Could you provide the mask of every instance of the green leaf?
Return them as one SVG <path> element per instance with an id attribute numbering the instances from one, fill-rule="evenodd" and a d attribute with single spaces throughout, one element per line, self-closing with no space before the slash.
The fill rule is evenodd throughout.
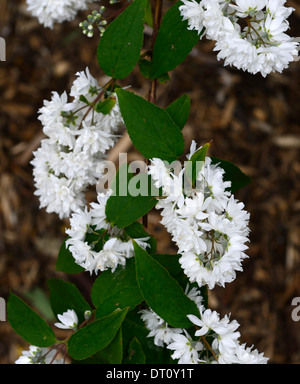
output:
<path id="1" fill-rule="evenodd" d="M 128 226 L 151 210 L 156 205 L 157 201 L 153 194 L 152 182 L 151 177 L 145 173 L 142 173 L 135 176 L 130 172 L 131 168 L 126 164 L 120 167 L 113 182 L 112 188 L 113 193 L 108 200 L 105 209 L 107 219 L 114 227 L 114 225 L 120 228 L 123 228 Z"/>
<path id="2" fill-rule="evenodd" d="M 131 309 L 143 301 L 143 297 L 140 292 L 136 279 L 135 266 L 135 260 L 133 258 L 127 260 L 125 267 L 119 266 L 114 273 L 108 270 L 101 273 L 101 274 L 94 282 L 91 292 L 91 297 L 93 304 L 97 309 L 96 317 L 102 317 L 112 312 L 118 308 L 120 309 L 127 308 Z"/>
<path id="3" fill-rule="evenodd" d="M 148 79 L 150 78 L 150 74 L 151 62 L 149 60 L 145 59 L 141 59 L 138 64 L 139 64 L 140 70 L 143 76 Z"/>
<path id="4" fill-rule="evenodd" d="M 99 42 L 97 53 L 98 63 L 106 75 L 118 79 L 122 79 L 129 75 L 138 61 L 143 43 L 143 37 L 144 23 L 146 11 L 146 0 L 134 0 L 107 28 Z"/>
<path id="5" fill-rule="evenodd" d="M 161 75 L 156 79 L 160 82 L 158 83 L 164 84 L 168 81 L 170 81 L 171 80 L 169 74 L 170 73 L 166 73 Z"/>
<path id="6" fill-rule="evenodd" d="M 103 101 L 104 102 L 100 101 L 96 106 L 96 112 L 101 113 L 105 115 L 109 114 L 115 105 L 116 103 L 116 99 L 114 98 L 108 98 Z"/>
<path id="7" fill-rule="evenodd" d="M 79 100 L 87 104 L 88 105 L 90 105 L 90 103 L 84 95 L 80 95 Z"/>
<path id="8" fill-rule="evenodd" d="M 124 358 L 124 362 L 128 362 L 129 357 L 127 353 L 129 351 L 130 343 L 135 336 L 139 341 L 142 347 L 145 357 L 145 364 L 165 364 L 169 363 L 173 361 L 170 357 L 170 350 L 165 348 L 156 346 L 153 342 L 153 338 L 149 337 L 149 330 L 145 326 L 144 322 L 141 318 L 141 314 L 136 309 L 128 313 L 122 325 L 123 341 Z"/>
<path id="9" fill-rule="evenodd" d="M 188 95 L 184 95 L 179 98 L 170 104 L 166 109 L 166 111 L 170 116 L 175 123 L 180 129 L 181 130 L 183 129 L 188 119 L 190 111 L 191 104 L 190 99 Z"/>
<path id="10" fill-rule="evenodd" d="M 68 352 L 73 359 L 80 360 L 85 359 L 104 349 L 109 345 L 116 335 L 127 313 L 128 309 L 126 308 L 122 310 L 118 310 L 107 316 L 99 319 L 87 325 L 76 332 L 71 336 L 67 344 L 68 348 Z"/>
<path id="11" fill-rule="evenodd" d="M 34 288 L 24 294 L 25 299 L 30 301 L 33 307 L 42 315 L 45 320 L 51 322 L 56 319 L 55 318 L 48 297 L 42 289 L 38 287 L 34 287 Z"/>
<path id="12" fill-rule="evenodd" d="M 92 356 L 86 359 L 73 362 L 76 364 L 121 364 L 123 356 L 122 333 L 122 328 L 120 327 L 116 335 L 109 345 L 103 349 Z"/>
<path id="13" fill-rule="evenodd" d="M 176 255 L 170 254 L 151 254 L 151 257 L 164 267 L 174 279 L 177 279 L 177 276 L 183 272 L 183 271 L 179 262 L 180 255 L 174 254 Z"/>
<path id="14" fill-rule="evenodd" d="M 87 310 L 92 310 L 92 309 L 76 286 L 76 285 L 70 282 L 61 280 L 56 278 L 48 279 L 48 284 L 50 292 L 50 303 L 53 311 L 56 316 L 65 312 L 69 309 L 73 309 L 76 313 L 78 317 L 79 325 L 84 319 L 84 312 Z"/>
<path id="15" fill-rule="evenodd" d="M 192 284 L 190 283 L 179 262 L 181 255 L 167 254 L 151 254 L 151 257 L 164 267 L 183 289 L 185 292 L 185 290 L 188 284 L 190 288 L 192 288 Z M 197 286 L 197 284 L 194 285 Z"/>
<path id="16" fill-rule="evenodd" d="M 146 0 L 146 4 L 145 17 L 145 23 L 152 28 L 153 28 L 153 20 L 152 9 L 150 0 Z"/>
<path id="17" fill-rule="evenodd" d="M 172 70 L 183 61 L 198 41 L 200 37 L 196 31 L 188 29 L 188 20 L 182 20 L 182 16 L 180 15 L 179 6 L 183 4 L 179 0 L 167 11 L 164 17 L 156 39 L 153 51 L 153 57 L 151 73 L 151 78 L 154 79 L 158 78 L 159 76 Z"/>
<path id="18" fill-rule="evenodd" d="M 212 161 L 212 164 L 217 164 L 222 168 L 224 169 L 225 173 L 223 177 L 224 181 L 231 181 L 231 187 L 228 189 L 233 193 L 237 192 L 240 189 L 250 184 L 252 180 L 249 176 L 245 175 L 237 166 L 230 162 L 229 161 L 221 160 L 215 157 L 210 157 Z"/>
<path id="19" fill-rule="evenodd" d="M 209 142 L 197 150 L 186 163 L 185 166 L 185 177 L 186 175 L 185 181 L 189 180 L 191 182 L 191 186 L 195 188 L 196 182 L 196 178 L 198 174 L 202 168 L 204 164 L 207 153 L 210 146 Z"/>
<path id="20" fill-rule="evenodd" d="M 199 311 L 195 303 L 186 296 L 183 290 L 174 278 L 170 276 L 167 270 L 155 260 L 145 251 L 139 247 L 135 242 L 134 247 L 136 259 L 136 263 L 137 281 L 144 298 L 149 306 L 151 308 L 170 325 L 177 328 L 188 328 L 191 326 L 191 322 L 187 317 L 188 314 L 193 314 L 199 317 Z"/>
<path id="21" fill-rule="evenodd" d="M 145 364 L 146 358 L 141 344 L 137 337 L 133 337 L 129 345 L 128 352 L 128 356 L 125 360 L 124 358 L 123 364 Z"/>
<path id="22" fill-rule="evenodd" d="M 66 245 L 66 239 L 61 246 L 58 255 L 56 263 L 56 270 L 59 271 L 70 274 L 76 274 L 84 271 L 84 269 L 76 263 L 74 258 L 72 254 Z"/>
<path id="23" fill-rule="evenodd" d="M 149 159 L 156 157 L 171 162 L 177 159 L 184 151 L 184 139 L 180 130 L 166 111 L 138 96 L 131 92 L 121 89 L 116 90 L 122 115 L 130 137 L 133 144 L 139 152 Z"/>
<path id="24" fill-rule="evenodd" d="M 122 328 L 120 327 L 116 335 L 110 344 L 105 348 L 97 353 L 97 357 L 101 362 L 103 364 L 121 364 L 123 356 L 122 334 Z"/>
<path id="25" fill-rule="evenodd" d="M 8 320 L 10 324 L 14 331 L 27 341 L 29 344 L 34 345 L 40 347 L 47 347 L 52 345 L 56 343 L 56 339 L 55 335 L 53 331 L 47 323 L 22 300 L 11 292 L 7 304 L 7 308 Z"/>
<path id="26" fill-rule="evenodd" d="M 139 64 L 140 70 L 142 74 L 145 78 L 150 79 L 150 73 L 152 64 L 151 61 L 150 61 L 146 59 L 141 59 L 138 64 Z M 158 77 L 158 81 L 163 84 L 165 82 L 170 80 L 169 74 L 168 73 L 164 73 L 166 74 L 163 74 Z"/>

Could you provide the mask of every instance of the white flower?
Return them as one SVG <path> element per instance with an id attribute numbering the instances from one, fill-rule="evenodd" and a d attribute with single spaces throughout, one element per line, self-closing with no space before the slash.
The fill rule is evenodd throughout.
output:
<path id="1" fill-rule="evenodd" d="M 84 241 L 86 234 L 89 230 L 91 223 L 92 220 L 91 215 L 91 211 L 88 211 L 87 207 L 86 206 L 84 210 L 77 209 L 74 213 L 73 213 L 71 218 L 70 219 L 70 228 L 66 229 L 66 233 L 73 239 L 68 242 L 71 243 L 75 240 Z"/>
<path id="2" fill-rule="evenodd" d="M 46 208 L 46 212 L 56 212 L 60 218 L 69 217 L 71 213 L 85 205 L 85 192 L 90 185 L 96 184 L 98 175 L 97 166 L 105 157 L 106 152 L 114 146 L 117 137 L 115 133 L 123 125 L 123 121 L 117 101 L 110 113 L 105 115 L 96 111 L 78 98 L 82 95 L 91 102 L 97 97 L 100 88 L 95 78 L 91 76 L 88 67 L 84 72 L 78 72 L 71 88 L 71 94 L 74 98 L 73 102 L 68 102 L 68 96 L 65 90 L 61 95 L 54 91 L 50 101 L 44 101 L 44 105 L 39 111 L 39 119 L 43 126 L 43 131 L 48 137 L 41 142 L 41 147 L 33 153 L 34 157 L 32 161 L 36 192 L 40 199 L 41 207 Z"/>
<path id="3" fill-rule="evenodd" d="M 87 100 L 91 102 L 93 100 L 93 96 L 97 95 L 100 88 L 97 81 L 95 77 L 92 76 L 90 72 L 88 67 L 86 67 L 85 71 L 86 72 L 82 71 L 76 73 L 77 78 L 74 81 L 71 88 L 70 92 L 70 96 L 74 97 L 75 100 L 79 100 L 80 96 L 84 96 Z"/>
<path id="4" fill-rule="evenodd" d="M 184 20 L 188 20 L 189 28 L 197 29 L 196 25 L 204 25 L 206 37 L 216 41 L 216 45 L 214 50 L 219 51 L 217 56 L 218 60 L 224 60 L 224 65 L 234 66 L 245 71 L 255 74 L 260 73 L 264 77 L 271 73 L 276 71 L 281 72 L 288 67 L 289 63 L 295 60 L 298 55 L 297 48 L 298 44 L 284 32 L 290 27 L 287 19 L 294 9 L 285 7 L 285 0 L 237 0 L 234 4 L 230 1 L 218 0 L 203 0 L 197 5 L 192 1 L 185 0 L 184 5 L 180 7 L 181 14 Z M 245 18 L 247 24 L 245 27 Z"/>
<path id="5" fill-rule="evenodd" d="M 155 182 L 156 183 L 154 183 L 157 188 L 159 188 L 169 183 L 171 183 L 172 179 L 170 173 L 170 172 L 167 168 L 167 166 L 164 161 L 158 158 L 153 158 L 152 160 L 151 158 L 151 163 L 148 167 L 148 172 L 152 177 Z"/>
<path id="6" fill-rule="evenodd" d="M 211 362 L 217 359 L 217 362 L 221 364 L 234 364 L 241 363 L 258 364 L 267 363 L 268 359 L 263 356 L 263 354 L 259 354 L 256 350 L 251 352 L 251 348 L 247 348 L 239 343 L 240 332 L 237 331 L 239 324 L 236 320 L 230 320 L 229 316 L 225 315 L 222 319 L 217 312 L 210 309 L 206 309 L 202 307 L 198 307 L 201 315 L 199 319 L 196 315 L 188 315 L 189 320 L 199 328 L 195 333 L 195 337 L 200 337 L 204 348 L 204 355 L 199 354 L 199 358 Z M 208 360 L 205 356 L 206 352 L 212 355 Z"/>
<path id="7" fill-rule="evenodd" d="M 60 96 L 57 92 L 52 92 L 52 96 L 50 101 L 44 99 L 43 106 L 39 110 L 39 116 L 38 118 L 41 122 L 43 126 L 43 131 L 51 140 L 52 145 L 56 143 L 67 146 L 72 150 L 75 141 L 74 134 L 71 126 L 66 126 L 63 117 L 64 113 L 68 114 L 74 108 L 73 104 L 68 102 L 68 96 L 65 90 Z"/>
<path id="8" fill-rule="evenodd" d="M 126 257 L 123 251 L 122 246 L 122 241 L 116 238 L 110 238 L 104 245 L 102 250 L 96 254 L 97 256 L 95 268 L 96 274 L 99 270 L 103 271 L 109 268 L 114 272 L 118 265 L 126 265 Z"/>
<path id="9" fill-rule="evenodd" d="M 207 284 L 211 290 L 216 284 L 222 286 L 236 278 L 236 271 L 242 271 L 241 263 L 247 257 L 244 252 L 248 248 L 245 244 L 248 240 L 249 231 L 248 227 L 249 215 L 244 209 L 244 205 L 236 200 L 229 190 L 231 183 L 223 180 L 224 170 L 217 164 L 213 164 L 210 158 L 206 157 L 196 179 L 196 188 L 184 193 L 184 181 L 178 182 L 179 177 L 170 172 L 162 161 L 158 159 L 151 161 L 149 172 L 153 178 L 163 190 L 166 196 L 160 199 L 156 207 L 161 211 L 162 218 L 161 222 L 167 229 L 178 248 L 178 252 L 181 256 L 179 261 L 190 282 L 195 282 L 200 286 Z M 196 152 L 196 145 L 193 141 L 188 159 Z M 185 173 L 185 167 L 179 173 L 182 181 Z M 173 189 L 169 188 L 172 182 L 176 185 Z M 176 194 L 172 193 L 176 189 Z"/>
<path id="10" fill-rule="evenodd" d="M 287 19 L 291 14 L 294 10 L 294 8 L 290 7 L 285 7 L 284 5 L 286 2 L 286 0 L 266 0 L 266 8 L 268 13 L 273 17 L 282 17 L 283 19 Z"/>
<path id="11" fill-rule="evenodd" d="M 183 194 L 184 180 L 183 178 L 184 174 L 182 169 L 177 175 L 176 173 L 171 171 L 171 167 L 178 165 L 173 163 L 170 165 L 162 160 L 157 158 L 153 158 L 148 168 L 148 172 L 152 177 L 155 186 L 158 188 L 162 187 L 163 194 L 167 196 L 167 200 L 173 203 L 177 202 L 179 205 L 183 200 Z"/>
<path id="12" fill-rule="evenodd" d="M 225 315 L 220 321 L 220 325 L 216 328 L 216 332 L 219 336 L 214 340 L 213 347 L 216 352 L 219 353 L 219 363 L 228 364 L 233 363 L 239 343 L 238 340 L 241 335 L 237 330 L 240 324 L 235 320 L 230 320 L 229 316 Z"/>
<path id="13" fill-rule="evenodd" d="M 92 225 L 94 225 L 96 230 L 103 229 L 108 229 L 110 225 L 109 224 L 107 220 L 105 212 L 106 206 L 106 204 L 113 191 L 113 190 L 109 189 L 106 193 L 98 193 L 97 195 L 97 199 L 98 203 L 93 202 L 92 204 L 91 202 L 91 212 L 92 222 L 91 220 Z"/>
<path id="14" fill-rule="evenodd" d="M 176 210 L 178 214 L 181 218 L 194 218 L 199 220 L 203 220 L 207 218 L 209 215 L 206 211 L 209 206 L 211 203 L 212 198 L 210 197 L 205 198 L 205 196 L 203 192 L 197 191 L 193 196 L 189 196 L 185 198 L 184 203 L 181 208 Z"/>
<path id="15" fill-rule="evenodd" d="M 183 5 L 180 6 L 179 9 L 183 18 L 183 20 L 188 20 L 188 28 L 192 30 L 196 30 L 198 33 L 200 35 L 204 27 L 203 22 L 203 15 L 204 11 L 202 6 L 201 3 L 200 3 L 195 0 L 182 0 Z"/>
<path id="16" fill-rule="evenodd" d="M 51 350 L 47 348 L 43 348 L 31 345 L 28 351 L 22 351 L 22 355 L 15 361 L 15 364 L 39 364 L 37 365 L 44 364 L 64 364 L 64 360 L 62 359 L 56 359 L 56 355 L 57 353 L 55 349 Z"/>
<path id="17" fill-rule="evenodd" d="M 150 308 L 150 309 L 141 310 L 140 312 L 142 320 L 144 321 L 147 329 L 151 330 L 156 328 L 159 327 L 164 324 L 164 320 L 160 317 Z"/>
<path id="18" fill-rule="evenodd" d="M 173 339 L 174 335 L 182 332 L 182 329 L 178 328 L 172 328 L 159 316 L 150 308 L 149 310 L 144 310 L 140 311 L 142 320 L 145 322 L 146 327 L 150 332 L 147 337 L 154 337 L 154 344 L 158 346 L 163 346 L 170 343 Z"/>
<path id="19" fill-rule="evenodd" d="M 65 230 L 69 237 L 66 242 L 66 246 L 72 254 L 75 262 L 91 274 L 110 269 L 113 273 L 119 265 L 125 266 L 127 259 L 134 256 L 133 239 L 141 248 L 145 249 L 151 245 L 147 242 L 151 237 L 133 238 L 131 239 L 124 231 L 116 227 L 112 227 L 106 218 L 105 209 L 107 201 L 112 194 L 112 190 L 109 190 L 105 193 L 98 193 L 97 198 L 99 203 L 91 203 L 90 208 L 78 209 L 73 212 L 70 218 L 70 227 Z"/>
<path id="20" fill-rule="evenodd" d="M 198 308 L 201 315 L 200 318 L 194 315 L 188 315 L 189 320 L 199 328 L 194 335 L 196 340 L 184 329 L 170 327 L 167 323 L 150 308 L 140 311 L 141 317 L 149 331 L 148 337 L 154 337 L 154 344 L 161 347 L 165 346 L 170 350 L 174 351 L 171 356 L 174 360 L 178 360 L 178 364 L 209 364 L 213 363 L 226 364 L 266 364 L 268 360 L 262 353 L 260 355 L 257 350 L 253 350 L 239 343 L 240 332 L 237 331 L 239 324 L 236 320 L 230 320 L 230 316 L 225 315 L 222 319 L 217 312 L 206 308 L 200 304 Z"/>
<path id="21" fill-rule="evenodd" d="M 288 68 L 290 62 L 294 61 L 294 56 L 295 58 L 298 54 L 296 47 L 300 44 L 291 40 L 293 39 L 287 36 L 286 40 L 278 41 L 278 45 L 271 45 L 269 48 L 261 46 L 258 50 L 258 66 L 259 70 L 265 78 L 269 73 L 277 71 L 281 73 L 284 69 Z"/>
<path id="22" fill-rule="evenodd" d="M 246 347 L 246 344 L 242 344 L 237 347 L 235 351 L 236 359 L 234 362 L 236 364 L 267 364 L 269 359 L 269 358 L 265 357 L 263 353 L 259 353 L 257 349 L 253 350 L 253 346 L 251 347 Z"/>
<path id="23" fill-rule="evenodd" d="M 227 204 L 224 209 L 225 209 L 225 214 L 226 218 L 230 220 L 234 225 L 237 230 L 241 231 L 242 234 L 248 235 L 249 231 L 248 225 L 249 223 L 250 214 L 244 209 L 245 207 L 243 203 L 234 198 L 234 195 L 231 195 L 229 199 L 227 200 Z"/>
<path id="24" fill-rule="evenodd" d="M 206 36 L 208 39 L 217 40 L 221 34 L 225 34 L 224 33 L 228 27 L 227 23 L 227 19 L 224 15 L 223 9 L 218 0 L 203 0 L 202 4 L 206 11 L 203 14 L 203 23 L 206 29 Z"/>
<path id="25" fill-rule="evenodd" d="M 55 323 L 54 325 L 59 328 L 62 329 L 71 329 L 75 331 L 77 329 L 78 323 L 78 319 L 77 315 L 75 311 L 71 309 L 68 309 L 67 311 L 62 314 L 58 314 L 57 316 L 60 321 L 59 323 Z"/>
<path id="26" fill-rule="evenodd" d="M 96 125 L 91 126 L 87 125 L 84 120 L 82 129 L 78 131 L 78 136 L 76 140 L 74 151 L 75 155 L 77 156 L 81 153 L 87 154 L 91 155 L 102 153 L 104 154 L 105 152 L 114 146 L 115 140 L 112 134 L 100 129 Z"/>
<path id="27" fill-rule="evenodd" d="M 208 310 L 204 310 L 201 314 L 201 318 L 199 318 L 194 315 L 189 315 L 187 316 L 191 322 L 199 327 L 201 328 L 195 332 L 195 336 L 202 336 L 206 334 L 211 330 L 215 330 L 218 326 L 220 321 L 219 314 L 215 311 L 210 310 L 212 309 L 206 309 Z"/>
<path id="28" fill-rule="evenodd" d="M 88 8 L 89 3 L 94 0 L 26 0 L 28 9 L 33 15 L 33 16 L 37 17 L 40 23 L 47 27 L 53 28 L 55 22 L 61 23 L 64 21 L 69 21 L 73 19 L 76 15 L 79 10 L 83 10 Z"/>
<path id="29" fill-rule="evenodd" d="M 199 227 L 197 223 L 193 222 L 189 223 L 188 220 L 180 220 L 178 217 L 177 220 L 174 220 L 174 224 L 177 227 L 172 228 L 170 232 L 172 233 L 172 240 L 177 244 L 179 253 L 183 254 L 187 252 L 195 252 L 199 254 L 206 252 L 207 248 L 205 241 L 203 237 L 204 233 Z M 164 223 L 163 219 L 162 221 L 163 225 Z"/>
<path id="30" fill-rule="evenodd" d="M 46 208 L 46 212 L 56 212 L 60 218 L 68 217 L 72 211 L 74 211 L 84 205 L 84 197 L 83 192 L 85 188 L 79 185 L 79 188 L 76 184 L 77 179 L 70 179 L 66 177 L 58 171 L 63 165 L 63 161 L 59 158 L 58 149 L 56 145 L 50 143 L 49 139 L 43 139 L 40 148 L 32 154 L 34 157 L 32 161 L 34 181 L 36 189 L 34 193 L 35 195 L 39 196 L 40 204 L 40 208 Z"/>
<path id="31" fill-rule="evenodd" d="M 92 211 L 89 211 L 86 206 L 84 210 L 78 209 L 71 215 L 70 222 L 70 228 L 66 229 L 66 233 L 70 236 L 69 237 L 66 242 L 66 245 L 72 254 L 76 263 L 91 273 L 94 271 L 97 257 L 97 252 L 94 251 L 92 246 L 86 241 L 86 237 L 88 234 L 93 232 L 92 225 Z"/>
<path id="32" fill-rule="evenodd" d="M 125 241 L 120 244 L 119 248 L 124 254 L 126 258 L 130 258 L 134 256 L 134 250 L 133 241 L 137 243 L 142 249 L 146 250 L 147 247 L 150 247 L 150 244 L 146 242 L 151 238 L 149 237 L 145 237 L 143 238 L 135 238 L 126 242 Z"/>
<path id="33" fill-rule="evenodd" d="M 210 201 L 210 206 L 218 210 L 223 210 L 226 203 L 227 199 L 230 194 L 227 190 L 231 185 L 231 182 L 223 180 L 224 170 L 216 164 L 212 164 L 210 158 L 206 156 L 204 165 L 200 171 L 197 176 L 197 187 L 207 198 L 209 197 L 213 198 Z"/>
<path id="34" fill-rule="evenodd" d="M 199 351 L 203 349 L 203 344 L 199 342 L 193 341 L 190 335 L 184 330 L 185 335 L 181 334 L 173 334 L 172 338 L 172 342 L 166 347 L 169 349 L 174 350 L 174 353 L 171 355 L 172 359 L 178 359 L 178 364 L 199 364 L 198 350 Z"/>
<path id="35" fill-rule="evenodd" d="M 185 291 L 185 293 L 189 298 L 195 302 L 198 307 L 201 307 L 202 305 L 203 298 L 201 295 L 200 290 L 195 287 L 193 287 L 190 291 L 189 288 L 189 284 L 187 284 Z"/>
<path id="36" fill-rule="evenodd" d="M 96 259 L 97 257 L 97 253 L 92 250 L 92 248 L 87 242 L 70 239 L 68 241 L 67 239 L 68 248 L 72 254 L 73 258 L 74 258 L 75 262 L 91 274 L 92 274 L 95 268 Z"/>
<path id="37" fill-rule="evenodd" d="M 262 10 L 266 5 L 266 1 L 264 0 L 236 0 L 236 5 L 231 4 L 230 6 L 237 11 L 237 16 L 240 17 L 247 17 L 248 15 L 252 16 L 256 13 Z"/>

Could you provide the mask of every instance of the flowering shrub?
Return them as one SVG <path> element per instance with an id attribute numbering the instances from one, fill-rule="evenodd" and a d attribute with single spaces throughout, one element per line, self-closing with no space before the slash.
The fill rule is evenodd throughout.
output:
<path id="1" fill-rule="evenodd" d="M 190 101 L 187 95 L 182 96 L 163 109 L 156 104 L 156 86 L 168 79 L 168 73 L 181 63 L 201 38 L 214 39 L 218 59 L 224 59 L 224 64 L 264 76 L 276 71 L 281 72 L 296 58 L 298 44 L 286 34 L 289 25 L 287 19 L 293 10 L 285 7 L 285 0 L 184 0 L 175 2 L 162 17 L 162 0 L 155 0 L 151 6 L 149 0 L 125 1 L 113 20 L 106 21 L 104 7 L 92 12 L 80 25 L 85 35 L 93 37 L 95 26 L 99 33 L 97 56 L 100 68 L 109 77 L 106 84 L 99 84 L 88 68 L 78 72 L 69 92 L 53 93 L 50 101 L 45 101 L 38 114 L 45 136 L 32 160 L 34 183 L 41 207 L 70 221 L 57 260 L 57 270 L 67 273 L 86 273 L 94 278 L 89 303 L 74 283 L 54 278 L 49 280 L 50 303 L 58 321 L 53 326 L 70 331 L 65 340 L 58 340 L 52 328 L 20 298 L 11 292 L 8 302 L 8 318 L 13 329 L 31 345 L 15 363 L 45 364 L 70 362 L 115 363 L 169 363 L 174 361 L 180 364 L 262 364 L 268 361 L 264 354 L 240 342 L 239 324 L 228 315 L 223 317 L 209 308 L 208 291 L 217 286 L 223 287 L 234 280 L 238 271 L 242 271 L 249 240 L 249 214 L 242 203 L 235 198 L 235 192 L 249 183 L 250 179 L 233 164 L 209 155 L 210 142 L 199 145 L 192 140 L 189 154 L 184 154 L 185 144 L 182 130 L 189 115 Z M 126 129 L 134 146 L 145 158 L 145 168 L 128 163 L 120 166 L 108 188 L 101 190 L 97 187 L 97 201 L 88 204 L 85 197 L 86 189 L 106 177 L 107 153 L 118 141 L 120 130 Z M 92 0 L 27 0 L 28 8 L 44 26 L 52 28 L 55 23 L 73 19 L 78 11 L 88 9 Z M 156 254 L 156 241 L 147 231 L 147 213 L 153 209 L 159 210 L 162 224 L 170 234 L 179 254 Z M 149 94 L 144 98 L 117 84 L 118 80 L 127 78 L 137 64 L 150 85 Z M 143 50 L 144 24 L 153 29 L 151 50 Z"/>

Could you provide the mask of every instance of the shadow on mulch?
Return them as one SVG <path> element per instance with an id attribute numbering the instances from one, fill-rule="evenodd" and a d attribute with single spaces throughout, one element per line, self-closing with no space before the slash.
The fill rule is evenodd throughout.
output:
<path id="1" fill-rule="evenodd" d="M 229 313 L 240 323 L 241 339 L 249 345 L 253 344 L 275 364 L 300 362 L 300 323 L 292 321 L 292 298 L 300 295 L 300 133 L 299 125 L 300 73 L 299 63 L 294 63 L 282 74 L 275 74 L 263 79 L 260 75 L 254 76 L 225 67 L 217 61 L 211 42 L 202 40 L 183 64 L 171 73 L 171 81 L 158 88 L 158 104 L 163 107 L 184 93 L 189 94 L 192 104 L 190 117 L 183 131 L 188 149 L 193 138 L 201 145 L 212 140 L 210 154 L 233 162 L 252 178 L 252 184 L 238 192 L 237 196 L 245 205 L 251 216 L 251 231 L 248 258 L 244 263 L 244 272 L 238 273 L 235 281 L 224 288 L 216 288 L 210 294 L 210 306 L 223 314 Z M 3 0 L 0 7 L 0 34 L 7 41 L 7 61 L 0 63 L 1 114 L 0 125 L 0 296 L 7 299 L 10 289 L 24 298 L 36 288 L 47 293 L 47 279 L 54 276 L 69 278 L 55 271 L 56 256 L 64 237 L 65 222 L 60 221 L 57 216 L 39 209 L 39 201 L 35 198 L 30 160 L 42 137 L 37 112 L 45 99 L 49 100 L 54 90 L 60 93 L 69 88 L 76 72 L 89 67 L 92 74 L 101 80 L 103 76 L 95 60 L 97 38 L 89 39 L 80 34 L 77 25 L 84 15 L 73 22 L 55 26 L 54 30 L 44 29 L 27 12 L 23 2 Z M 0 322 L 0 363 L 13 363 L 22 349 L 28 347 L 11 329 L 8 322 Z M 154 212 L 149 215 L 149 230 L 158 238 L 159 252 L 167 252 L 171 247 L 169 237 L 159 224 L 159 216 Z M 146 95 L 149 85 L 135 72 L 121 84 L 130 85 L 141 94 Z M 288 1 L 296 10 L 290 19 L 292 36 L 300 36 L 300 3 L 295 1 Z M 130 153 L 133 157 L 138 155 L 132 147 Z"/>

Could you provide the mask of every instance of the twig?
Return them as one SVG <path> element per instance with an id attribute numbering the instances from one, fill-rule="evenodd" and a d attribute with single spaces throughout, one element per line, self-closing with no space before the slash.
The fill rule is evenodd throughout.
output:
<path id="1" fill-rule="evenodd" d="M 214 358 L 217 362 L 219 365 L 218 359 L 211 347 L 207 341 L 203 336 L 201 336 L 201 340 L 203 341 L 205 345 L 212 354 Z"/>
<path id="2" fill-rule="evenodd" d="M 162 4 L 163 0 L 155 0 L 154 9 L 153 31 L 152 36 L 151 49 L 152 50 L 148 51 L 150 57 L 152 58 L 153 54 L 153 50 L 156 39 L 160 25 L 161 21 L 162 13 Z M 156 97 L 157 85 L 157 79 L 155 79 L 151 81 L 151 83 L 150 87 L 147 100 L 155 104 L 157 103 Z M 144 227 L 147 228 L 148 224 L 148 214 L 145 214 L 142 219 Z M 149 161 L 150 160 L 146 159 L 145 160 L 148 166 L 149 165 Z"/>

